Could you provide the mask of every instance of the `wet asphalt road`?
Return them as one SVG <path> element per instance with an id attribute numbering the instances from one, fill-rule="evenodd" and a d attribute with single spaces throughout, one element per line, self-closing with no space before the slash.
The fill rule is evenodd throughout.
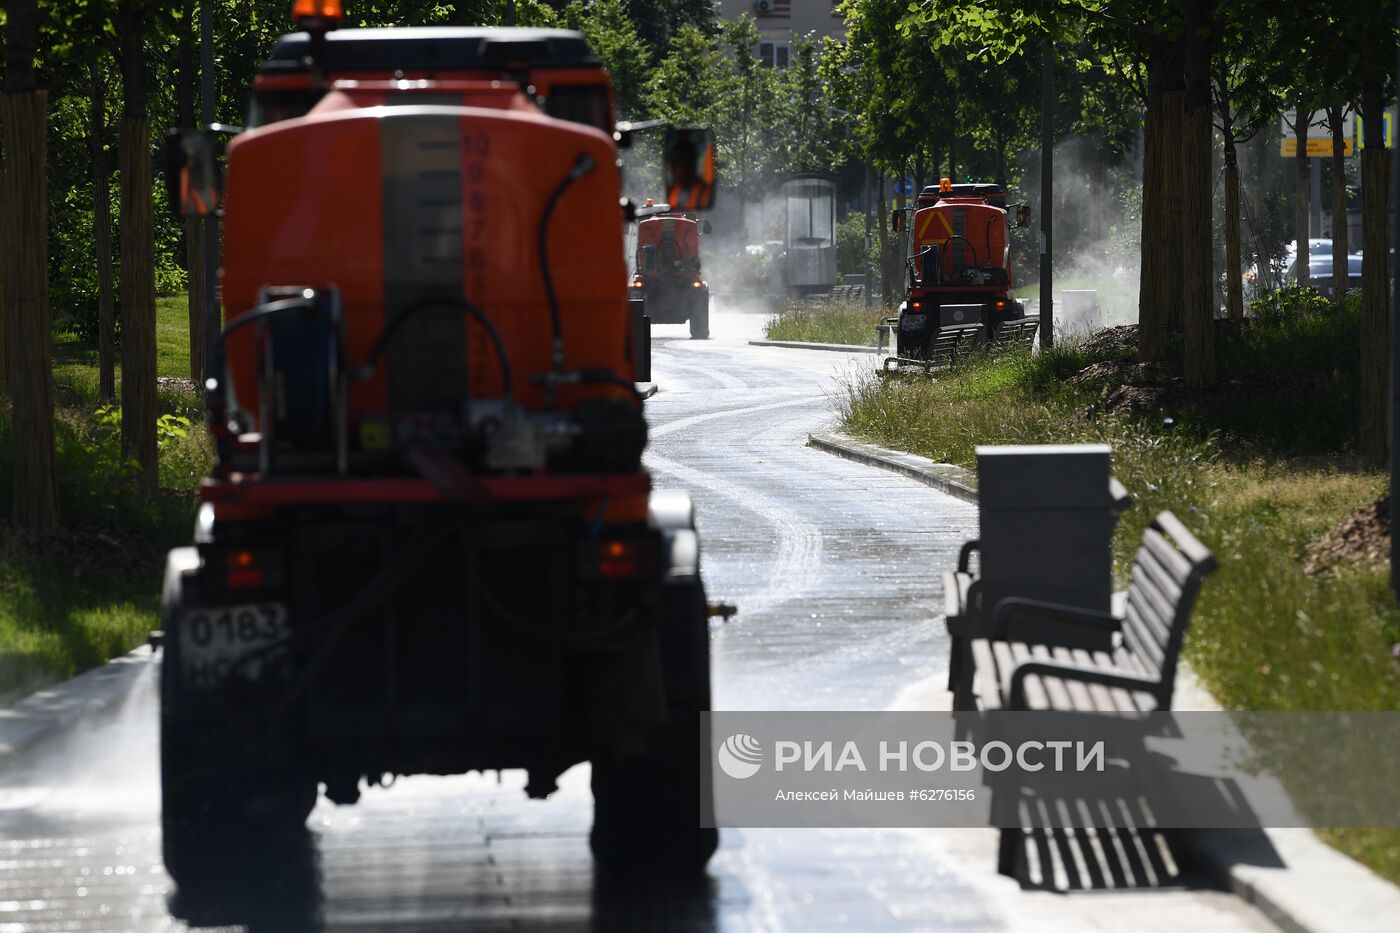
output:
<path id="1" fill-rule="evenodd" d="M 1202 887 L 1190 871 L 1170 890 L 1062 895 L 1033 891 L 995 875 L 993 831 L 727 830 L 706 879 L 686 886 L 608 886 L 595 879 L 585 839 L 591 815 L 586 766 L 571 770 L 548 802 L 525 800 L 522 774 L 404 779 L 390 789 L 370 789 L 356 807 L 317 806 L 304 842 L 278 852 L 222 853 L 229 881 L 214 897 L 192 903 L 174 891 L 159 855 L 155 667 L 149 669 L 123 705 L 4 765 L 0 777 L 0 931 L 227 929 L 480 930 L 1172 930 L 1271 929 L 1259 916 L 1232 896 Z M 654 373 L 662 391 L 648 403 L 653 438 L 648 459 L 659 486 L 686 488 L 696 499 L 710 596 L 738 602 L 741 614 L 712 633 L 717 708 L 847 710 L 927 707 L 945 702 L 937 683 L 946 666 L 946 642 L 937 623 L 938 577 L 975 526 L 975 509 L 910 481 L 805 448 L 806 433 L 831 427 L 842 375 L 871 365 L 873 357 L 747 347 L 763 317 L 717 313 L 710 342 L 685 341 L 683 327 L 657 327 Z"/>

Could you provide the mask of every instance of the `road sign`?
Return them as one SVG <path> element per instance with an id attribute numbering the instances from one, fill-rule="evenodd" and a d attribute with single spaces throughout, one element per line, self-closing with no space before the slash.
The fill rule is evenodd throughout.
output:
<path id="1" fill-rule="evenodd" d="M 897 193 L 901 193 L 908 198 L 914 196 L 915 183 L 913 178 L 906 177 L 897 182 Z"/>
<path id="2" fill-rule="evenodd" d="M 1330 136 L 1320 138 L 1310 137 L 1307 141 L 1307 155 L 1311 157 L 1326 157 L 1332 155 L 1333 142 Z M 1281 141 L 1280 154 L 1286 157 L 1295 157 L 1297 150 L 1297 141 L 1293 138 L 1286 138 Z M 1354 147 L 1351 139 L 1347 137 L 1344 141 L 1344 153 L 1348 158 L 1354 154 Z"/>
<path id="3" fill-rule="evenodd" d="M 1386 148 L 1395 148 L 1394 118 L 1395 114 L 1390 109 L 1383 113 L 1384 140 Z M 1356 134 L 1359 146 L 1364 147 L 1364 121 L 1358 121 Z"/>

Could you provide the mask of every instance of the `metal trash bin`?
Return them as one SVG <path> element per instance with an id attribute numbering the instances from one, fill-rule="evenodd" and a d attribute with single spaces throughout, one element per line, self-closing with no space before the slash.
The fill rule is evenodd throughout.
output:
<path id="1" fill-rule="evenodd" d="M 1112 539 L 1118 518 L 1132 503 L 1124 488 L 1110 474 L 1110 446 L 1096 445 L 1039 445 L 983 446 L 977 448 L 979 496 L 981 605 L 985 619 L 990 619 L 999 601 L 1009 597 L 1031 598 L 1109 613 L 1113 592 Z"/>

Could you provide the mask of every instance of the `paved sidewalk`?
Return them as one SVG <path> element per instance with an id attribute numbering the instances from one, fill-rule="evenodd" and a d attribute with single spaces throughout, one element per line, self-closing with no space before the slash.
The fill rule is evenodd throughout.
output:
<path id="1" fill-rule="evenodd" d="M 1292 933 L 1390 933 L 1400 928 L 1400 888 L 1323 842 L 1310 829 L 1266 829 L 1262 830 L 1198 830 L 1191 834 L 1190 846 L 1201 868 L 1213 875 L 1224 886 L 1259 909 L 1281 928 Z M 976 503 L 975 475 L 965 469 L 855 440 L 841 434 L 811 434 L 809 447 L 912 477 L 967 501 Z M 948 709 L 950 700 L 941 675 L 913 684 L 896 701 L 892 709 Z M 1221 711 L 1220 705 L 1183 661 L 1178 673 L 1175 707 L 1182 710 Z"/>

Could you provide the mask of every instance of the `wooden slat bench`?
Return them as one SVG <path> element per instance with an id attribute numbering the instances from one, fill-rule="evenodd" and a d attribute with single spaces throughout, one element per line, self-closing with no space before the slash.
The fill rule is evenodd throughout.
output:
<path id="1" fill-rule="evenodd" d="M 1180 649 L 1203 578 L 1218 567 L 1212 553 L 1170 512 L 1160 512 L 1144 532 L 1134 563 L 1123 617 L 1027 599 L 1005 599 L 993 610 L 986 637 L 973 639 L 970 650 L 976 670 L 975 691 L 979 709 L 1071 709 L 1077 711 L 1145 711 L 1170 709 Z M 1018 623 L 1030 621 L 1061 628 L 1070 640 L 1076 628 L 1117 632 L 1110 649 L 1093 651 L 1042 644 L 1034 647 L 1007 637 Z M 1086 696 L 1094 705 L 1084 706 Z"/>
<path id="2" fill-rule="evenodd" d="M 991 343 L 991 352 L 996 353 L 1004 352 L 1017 347 L 1023 347 L 1029 350 L 1033 349 L 1039 328 L 1039 317 L 1028 317 L 1020 319 L 1001 322 L 998 327 Z"/>
<path id="3" fill-rule="evenodd" d="M 830 300 L 835 301 L 852 301 L 864 298 L 864 284 L 843 284 L 841 285 L 834 285 L 830 294 Z"/>
<path id="4" fill-rule="evenodd" d="M 1212 554 L 1172 513 L 1163 511 L 1144 532 L 1135 560 L 1122 616 L 1026 599 L 1003 599 L 993 610 L 984 636 L 970 641 L 975 706 L 984 711 L 1053 710 L 1063 712 L 1115 714 L 1170 710 L 1181 647 L 1203 578 L 1218 567 Z M 1003 829 L 997 870 L 1011 875 L 1019 829 Z M 1108 646 L 1096 649 L 1078 646 L 1084 635 L 1112 637 Z M 1035 642 L 1018 639 L 1015 628 L 1028 622 L 1037 625 Z"/>
<path id="5" fill-rule="evenodd" d="M 979 325 L 943 328 L 937 331 L 930 342 L 927 358 L 923 359 L 889 356 L 884 359 L 883 367 L 886 372 L 909 368 L 915 368 L 927 371 L 948 368 L 972 354 L 978 345 L 983 328 Z M 897 326 L 897 317 L 883 322 L 883 326 Z"/>

